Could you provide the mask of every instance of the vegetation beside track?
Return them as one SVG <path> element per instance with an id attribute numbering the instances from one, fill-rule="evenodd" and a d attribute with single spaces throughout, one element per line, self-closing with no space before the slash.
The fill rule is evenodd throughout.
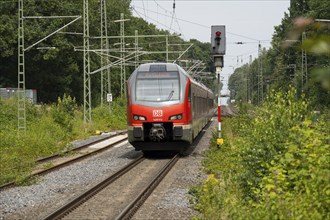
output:
<path id="1" fill-rule="evenodd" d="M 328 111 L 325 115 L 314 115 L 309 107 L 309 102 L 305 100 L 295 100 L 295 92 L 291 90 L 286 93 L 273 93 L 261 107 L 242 112 L 238 117 L 225 119 L 223 123 L 223 132 L 225 143 L 219 147 L 215 145 L 216 133 L 213 139 L 204 164 L 206 170 L 210 175 L 203 185 L 194 188 L 190 191 L 195 197 L 195 208 L 204 214 L 196 219 L 330 219 L 330 185 L 329 181 L 330 171 L 330 139 L 329 135 L 330 127 Z"/>
<path id="2" fill-rule="evenodd" d="M 124 99 L 118 99 L 112 103 L 112 111 L 109 113 L 108 105 L 96 107 L 93 111 L 93 123 L 83 123 L 83 109 L 78 107 L 76 101 L 69 96 L 64 95 L 63 98 L 59 98 L 57 103 L 52 105 L 47 105 L 35 106 L 28 104 L 26 109 L 27 125 L 26 135 L 17 136 L 17 100 L 13 99 L 7 100 L 0 99 L 0 172 L 0 185 L 11 181 L 15 181 L 25 183 L 25 179 L 30 173 L 35 164 L 35 159 L 41 157 L 51 155 L 70 147 L 70 143 L 72 140 L 85 138 L 95 134 L 95 130 L 108 131 L 122 129 L 126 129 L 126 104 Z"/>

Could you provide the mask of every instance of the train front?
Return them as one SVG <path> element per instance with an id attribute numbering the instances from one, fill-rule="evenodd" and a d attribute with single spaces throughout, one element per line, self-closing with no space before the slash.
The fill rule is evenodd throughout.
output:
<path id="1" fill-rule="evenodd" d="M 167 63 L 153 63 L 149 64 L 143 64 L 134 71 L 128 81 L 128 106 L 127 110 L 128 132 L 128 140 L 134 146 L 136 150 L 148 151 L 171 150 L 180 151 L 192 142 L 191 123 L 191 108 L 188 95 L 189 83 L 189 79 L 182 68 L 175 64 Z"/>

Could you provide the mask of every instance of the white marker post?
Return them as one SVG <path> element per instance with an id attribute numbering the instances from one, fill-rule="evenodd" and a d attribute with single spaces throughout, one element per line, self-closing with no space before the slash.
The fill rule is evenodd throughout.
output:
<path id="1" fill-rule="evenodd" d="M 218 83 L 219 87 L 218 94 L 218 138 L 221 138 L 221 87 L 220 89 L 221 81 L 220 75 L 221 71 L 221 67 L 217 67 L 216 69 L 216 73 L 218 78 Z"/>
<path id="2" fill-rule="evenodd" d="M 219 87 L 218 92 L 218 134 L 217 145 L 222 145 L 224 142 L 222 138 L 221 131 L 221 79 L 220 75 L 222 68 L 220 67 L 216 67 L 216 72 L 218 79 L 218 83 Z"/>
<path id="3" fill-rule="evenodd" d="M 218 92 L 218 134 L 217 145 L 222 145 L 224 142 L 221 136 L 221 79 L 220 75 L 222 68 L 224 65 L 224 59 L 223 55 L 225 55 L 226 45 L 226 37 L 225 26 L 223 25 L 213 25 L 215 26 L 211 26 L 211 46 L 212 44 L 211 52 L 216 70 L 216 74 L 218 78 L 218 83 L 219 87 Z"/>

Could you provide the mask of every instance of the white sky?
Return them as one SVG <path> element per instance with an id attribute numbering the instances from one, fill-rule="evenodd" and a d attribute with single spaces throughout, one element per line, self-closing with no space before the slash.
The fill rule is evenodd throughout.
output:
<path id="1" fill-rule="evenodd" d="M 275 26 L 280 24 L 285 12 L 287 12 L 290 4 L 290 0 L 256 0 L 252 1 L 248 0 L 176 0 L 175 16 L 172 22 L 173 4 L 174 0 L 132 0 L 133 14 L 138 17 L 140 16 L 149 22 L 155 24 L 158 28 L 170 30 L 172 32 L 181 33 L 183 38 L 186 40 L 193 38 L 203 42 L 210 42 L 211 34 L 211 25 L 226 25 L 226 40 L 227 42 L 224 66 L 222 75 L 227 82 L 229 74 L 233 73 L 233 68 L 239 67 L 243 64 L 248 63 L 251 55 L 253 61 L 258 55 L 258 42 L 260 39 L 262 47 L 269 48 Z M 247 43 L 240 45 L 233 43 L 239 41 Z M 139 34 L 142 34 L 140 29 Z"/>

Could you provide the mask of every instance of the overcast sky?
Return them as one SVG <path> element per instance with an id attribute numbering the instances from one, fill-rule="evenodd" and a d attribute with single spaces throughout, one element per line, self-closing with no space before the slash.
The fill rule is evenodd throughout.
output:
<path id="1" fill-rule="evenodd" d="M 227 43 L 226 47 L 225 64 L 222 73 L 226 81 L 229 74 L 233 73 L 233 69 L 249 62 L 250 54 L 254 60 L 258 55 L 258 41 L 261 41 L 262 47 L 269 48 L 275 26 L 280 24 L 285 12 L 287 12 L 290 4 L 290 0 L 256 0 L 252 1 L 246 0 L 175 0 L 175 16 L 173 16 L 173 4 L 174 0 L 132 0 L 133 12 L 135 16 L 141 17 L 157 26 L 158 28 L 170 30 L 172 32 L 181 33 L 184 39 L 188 40 L 193 38 L 203 42 L 210 42 L 212 25 L 226 25 L 226 37 Z M 235 42 L 243 42 L 244 44 L 235 44 Z"/>

